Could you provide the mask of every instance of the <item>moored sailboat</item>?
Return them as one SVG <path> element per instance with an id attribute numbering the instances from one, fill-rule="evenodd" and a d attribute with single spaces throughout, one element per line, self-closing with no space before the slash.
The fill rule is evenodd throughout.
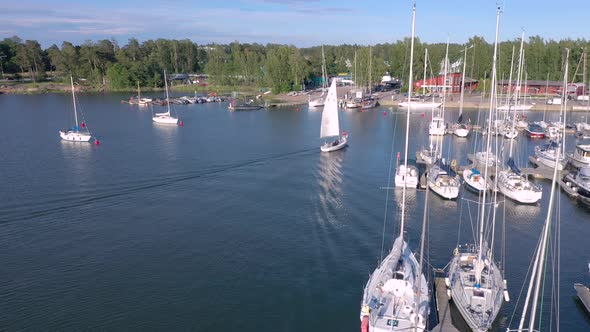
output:
<path id="1" fill-rule="evenodd" d="M 167 112 L 161 113 L 155 113 L 153 117 L 152 118 L 153 121 L 157 123 L 168 124 L 177 124 L 178 122 L 178 118 L 171 115 L 170 105 L 170 101 L 168 91 L 166 72 L 164 71 L 165 90 L 166 92 L 166 102 Z"/>
<path id="2" fill-rule="evenodd" d="M 367 332 L 404 331 L 425 331 L 429 308 L 429 293 L 427 283 L 420 264 L 404 238 L 406 193 L 407 189 L 403 185 L 402 194 L 400 232 L 394 242 L 391 250 L 371 275 L 364 289 L 360 312 L 361 330 Z M 412 87 L 412 72 L 416 6 L 414 2 L 412 14 L 412 32 L 410 58 L 410 96 Z M 407 109 L 404 165 L 407 169 L 410 113 Z"/>
<path id="3" fill-rule="evenodd" d="M 89 142 L 93 138 L 84 121 L 80 126 L 78 119 L 78 113 L 75 92 L 73 81 L 73 77 L 71 77 L 71 85 L 72 97 L 74 112 L 74 118 L 75 120 L 73 128 L 68 129 L 59 131 L 60 136 L 63 140 L 77 142 Z M 98 141 L 95 142 L 98 143 Z"/>

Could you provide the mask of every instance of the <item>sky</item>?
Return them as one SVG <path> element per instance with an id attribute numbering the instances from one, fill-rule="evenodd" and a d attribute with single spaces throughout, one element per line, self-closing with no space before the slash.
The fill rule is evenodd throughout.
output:
<path id="1" fill-rule="evenodd" d="M 151 39 L 189 39 L 199 44 L 239 42 L 246 43 L 270 43 L 291 44 L 299 47 L 347 44 L 370 45 L 395 41 L 411 36 L 411 16 L 412 0 L 339 0 L 222 0 L 142 0 L 30 1 L 1 0 L 0 5 L 0 40 L 15 35 L 24 40 L 30 39 L 39 41 L 44 48 L 67 41 L 77 44 L 104 39 L 115 39 L 122 47 L 131 38 L 137 38 L 140 42 Z M 440 42 L 465 43 L 474 35 L 483 36 L 488 43 L 494 40 L 496 7 L 499 2 L 503 10 L 500 26 L 500 40 L 513 40 L 519 38 L 524 27 L 527 36 L 538 35 L 545 39 L 590 38 L 590 0 L 576 0 L 565 2 L 542 0 L 417 0 L 416 35 L 421 41 L 431 43 Z"/>

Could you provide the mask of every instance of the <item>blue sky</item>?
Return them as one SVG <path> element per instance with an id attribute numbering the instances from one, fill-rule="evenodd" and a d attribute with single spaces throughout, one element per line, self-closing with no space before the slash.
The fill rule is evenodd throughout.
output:
<path id="1" fill-rule="evenodd" d="M 116 39 L 122 46 L 133 36 L 141 41 L 160 38 L 177 39 L 190 39 L 200 44 L 210 43 L 247 42 L 292 44 L 302 47 L 326 44 L 370 44 L 392 42 L 410 36 L 412 0 L 335 1 L 331 0 L 225 0 L 221 1 L 209 0 L 186 1 L 182 0 L 138 0 L 38 1 L 0 1 L 0 39 L 16 35 L 23 39 L 36 39 L 46 48 L 55 43 L 59 46 L 63 40 L 79 44 L 87 40 Z M 564 2 L 541 0 L 505 0 L 501 2 L 504 12 L 501 18 L 500 40 L 520 38 L 521 26 L 527 31 L 527 35 L 540 35 L 546 39 L 579 38 L 590 39 L 590 0 L 578 0 Z M 423 42 L 445 42 L 449 35 L 451 42 L 464 43 L 472 35 L 481 35 L 490 43 L 494 37 L 496 0 L 417 0 L 416 34 Z"/>

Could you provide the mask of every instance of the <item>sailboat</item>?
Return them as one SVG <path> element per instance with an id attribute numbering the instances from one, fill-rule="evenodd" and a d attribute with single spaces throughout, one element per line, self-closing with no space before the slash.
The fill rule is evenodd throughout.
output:
<path id="1" fill-rule="evenodd" d="M 73 77 L 71 77 L 71 84 L 72 98 L 74 110 L 74 114 L 75 122 L 74 127 L 66 130 L 59 130 L 60 137 L 64 140 L 68 141 L 83 142 L 89 142 L 92 138 L 92 136 L 84 122 L 81 123 L 81 129 L 78 119 L 78 113 L 76 101 L 75 91 L 73 81 Z"/>
<path id="2" fill-rule="evenodd" d="M 167 112 L 163 113 L 156 113 L 152 118 L 154 122 L 158 123 L 171 124 L 177 124 L 179 119 L 172 116 L 171 115 L 170 106 L 170 102 L 169 98 L 167 80 L 166 73 L 164 70 L 164 77 L 166 93 L 166 100 Z"/>
<path id="3" fill-rule="evenodd" d="M 448 58 L 449 40 L 447 39 L 446 51 L 445 58 L 445 63 L 443 68 L 444 72 L 443 87 L 443 97 L 442 110 L 438 109 L 436 115 L 433 107 L 431 123 L 429 125 L 429 134 L 435 136 L 441 136 L 446 134 L 446 125 L 444 120 L 446 96 L 447 84 L 448 62 Z"/>
<path id="4" fill-rule="evenodd" d="M 397 166 L 395 176 L 395 187 L 401 187 L 406 186 L 409 188 L 414 188 L 414 189 L 418 187 L 419 179 L 419 172 L 417 167 L 413 165 L 407 165 L 407 163 L 400 165 L 399 163 L 400 155 L 398 151 L 397 160 Z"/>
<path id="5" fill-rule="evenodd" d="M 148 97 L 141 97 L 141 93 L 140 88 L 139 81 L 137 82 L 138 86 L 138 100 L 137 102 L 139 106 L 147 106 L 152 103 L 153 99 Z"/>
<path id="6" fill-rule="evenodd" d="M 324 96 L 325 90 L 327 86 L 327 75 L 325 59 L 324 48 L 322 45 L 322 91 L 321 96 L 317 98 L 312 100 L 310 95 L 309 94 L 308 105 L 310 107 L 319 107 L 324 106 Z"/>
<path id="7" fill-rule="evenodd" d="M 514 143 L 514 139 L 510 140 L 509 157 L 507 163 L 508 167 L 500 171 L 496 179 L 496 183 L 499 190 L 503 195 L 512 199 L 520 203 L 529 204 L 535 203 L 541 200 L 542 194 L 542 188 L 539 186 L 529 181 L 516 165 L 512 155 Z M 520 60 L 519 65 L 517 82 L 517 93 L 520 86 L 520 74 L 522 70 L 522 60 Z M 519 58 L 522 59 L 523 55 L 524 37 L 524 32 L 521 41 Z M 513 124 L 516 119 L 516 117 L 513 117 Z"/>
<path id="8" fill-rule="evenodd" d="M 496 209 L 496 194 L 490 206 L 486 200 L 488 190 L 484 190 L 480 196 L 481 211 L 479 215 L 479 239 L 475 244 L 455 248 L 453 255 L 449 265 L 447 284 L 450 289 L 450 295 L 465 321 L 473 331 L 482 332 L 489 330 L 501 307 L 504 293 L 507 301 L 506 283 L 503 279 L 502 272 L 494 261 L 493 253 L 493 232 L 491 232 L 492 240 L 492 246 L 489 246 L 488 241 L 484 238 L 486 218 L 490 214 L 486 212 L 486 205 Z M 495 39 L 492 70 L 492 79 L 490 99 L 490 111 L 494 109 L 496 78 L 496 66 L 498 43 L 500 8 L 497 9 Z M 486 143 L 488 152 L 491 146 L 491 135 L 488 134 Z M 491 224 L 495 223 L 496 210 L 492 212 Z M 484 169 L 484 178 L 488 178 L 488 168 L 487 165 Z M 492 123 L 492 115 L 488 120 L 488 131 Z"/>
<path id="9" fill-rule="evenodd" d="M 402 194 L 400 232 L 398 237 L 394 241 L 392 249 L 370 276 L 364 289 L 360 312 L 361 326 L 361 331 L 367 332 L 404 331 L 416 331 L 420 332 L 425 331 L 429 308 L 429 292 L 425 277 L 415 256 L 404 238 L 404 229 L 406 213 L 406 186 L 402 186 Z M 416 6 L 414 2 L 412 16 L 412 32 L 410 58 L 410 70 L 409 75 L 410 79 L 408 99 L 410 98 L 412 89 L 412 73 Z M 406 131 L 404 165 L 407 169 L 409 132 L 410 112 L 408 108 L 406 118 Z"/>
<path id="10" fill-rule="evenodd" d="M 428 49 L 425 49 L 424 70 L 422 92 L 423 98 L 410 98 L 406 101 L 403 101 L 398 104 L 399 107 L 408 107 L 415 110 L 424 109 L 432 109 L 440 107 L 442 103 L 436 102 L 432 99 L 428 100 L 424 99 L 426 87 L 426 77 L 428 58 Z"/>
<path id="11" fill-rule="evenodd" d="M 334 141 L 330 142 L 325 142 L 320 148 L 322 152 L 329 152 L 339 150 L 345 147 L 347 144 L 348 134 L 340 134 L 340 126 L 338 105 L 336 79 L 333 79 L 327 94 L 322 114 L 320 138 L 326 138 L 335 137 Z"/>

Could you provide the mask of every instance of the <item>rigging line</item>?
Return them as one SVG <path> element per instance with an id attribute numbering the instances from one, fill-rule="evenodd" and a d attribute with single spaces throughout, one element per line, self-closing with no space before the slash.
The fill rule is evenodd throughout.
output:
<path id="1" fill-rule="evenodd" d="M 388 188 L 392 187 L 391 186 L 392 169 L 394 152 L 394 146 L 395 134 L 397 126 L 397 120 L 398 116 L 396 115 L 394 118 L 394 126 L 392 134 L 391 143 L 391 151 L 389 164 L 388 177 L 387 184 L 388 182 Z M 383 224 L 382 231 L 382 240 L 380 254 L 379 265 L 383 259 L 384 248 L 385 230 L 388 212 L 389 194 L 389 190 L 386 190 L 385 207 Z"/>

